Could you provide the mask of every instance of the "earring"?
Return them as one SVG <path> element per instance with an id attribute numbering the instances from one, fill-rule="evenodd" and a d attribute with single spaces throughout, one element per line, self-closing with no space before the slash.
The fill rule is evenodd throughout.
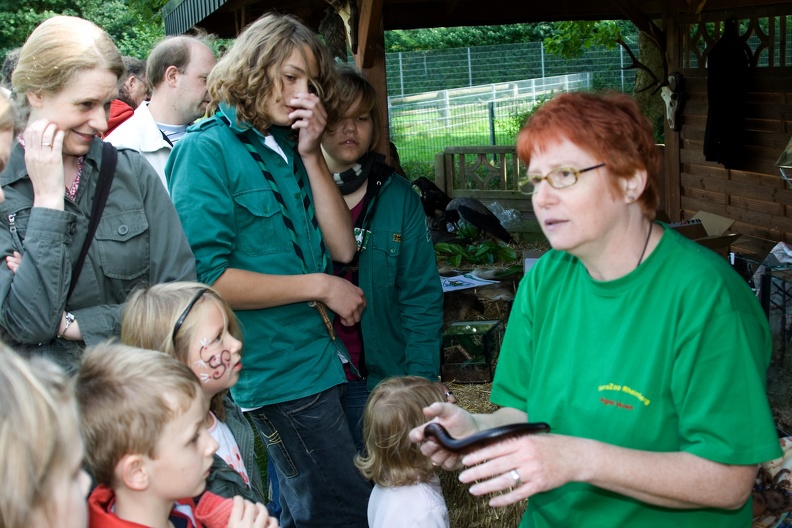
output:
<path id="1" fill-rule="evenodd" d="M 635 201 L 635 196 L 631 194 L 630 193 L 627 197 L 629 203 L 631 203 Z"/>

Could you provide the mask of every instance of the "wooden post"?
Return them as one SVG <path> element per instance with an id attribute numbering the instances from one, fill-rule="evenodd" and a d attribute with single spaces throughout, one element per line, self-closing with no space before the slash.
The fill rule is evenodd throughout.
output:
<path id="1" fill-rule="evenodd" d="M 681 217 L 681 199 L 680 132 L 673 131 L 668 124 L 668 120 L 664 118 L 665 136 L 665 156 L 663 165 L 665 182 L 665 211 L 671 221 L 679 221 Z M 665 4 L 665 11 L 663 15 L 665 34 L 667 39 L 666 56 L 668 63 L 668 72 L 680 70 L 679 22 L 677 0 Z"/>
<path id="2" fill-rule="evenodd" d="M 386 156 L 386 162 L 390 163 L 390 143 L 387 99 L 388 95 L 387 88 L 384 43 L 384 28 L 382 14 L 382 0 L 365 0 L 360 4 L 361 12 L 358 29 L 359 40 L 357 52 L 354 56 L 356 65 L 368 81 L 374 88 L 378 96 L 377 104 L 382 118 L 378 143 L 375 150 Z"/>
<path id="3" fill-rule="evenodd" d="M 434 162 L 435 182 L 436 185 L 450 196 L 451 196 L 451 193 L 448 193 L 447 188 L 446 181 L 446 177 L 445 154 L 441 152 L 435 154 Z"/>

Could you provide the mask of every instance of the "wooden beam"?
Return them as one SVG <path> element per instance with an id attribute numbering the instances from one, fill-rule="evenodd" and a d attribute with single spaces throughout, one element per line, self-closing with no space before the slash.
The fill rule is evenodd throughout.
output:
<path id="1" fill-rule="evenodd" d="M 458 2 L 458 0 L 446 0 L 445 3 L 445 11 L 447 15 L 451 15 L 456 9 Z"/>
<path id="2" fill-rule="evenodd" d="M 234 13 L 235 29 L 237 35 L 244 29 L 248 22 L 247 19 L 247 5 L 242 5 L 234 10 L 233 13 Z"/>
<path id="3" fill-rule="evenodd" d="M 387 101 L 388 97 L 387 87 L 384 40 L 384 31 L 382 22 L 380 17 L 379 22 L 375 27 L 376 31 L 370 32 L 366 38 L 368 43 L 363 45 L 362 38 L 358 49 L 358 53 L 354 55 L 356 65 L 363 75 L 374 88 L 377 95 L 377 107 L 382 118 L 379 133 L 379 141 L 374 150 L 386 156 L 386 161 L 390 163 L 390 143 L 388 109 Z M 358 0 L 366 4 L 371 0 Z"/>
<path id="4" fill-rule="evenodd" d="M 670 127 L 667 120 L 663 118 L 665 143 L 663 168 L 665 181 L 665 212 L 671 221 L 679 221 L 681 217 L 681 166 L 680 153 L 681 145 L 680 136 L 681 132 L 673 131 Z M 663 24 L 666 29 L 665 36 L 666 40 L 663 48 L 670 71 L 677 71 L 680 65 L 681 52 L 679 43 L 681 38 L 679 33 L 676 3 L 672 0 L 671 5 L 667 5 L 667 9 L 663 14 Z M 683 129 L 685 125 L 683 120 Z"/>
<path id="5" fill-rule="evenodd" d="M 694 2 L 693 1 L 692 7 L 693 9 L 691 10 L 692 14 L 698 15 L 701 13 L 705 6 L 707 2 L 707 0 L 699 0 Z"/>
<path id="6" fill-rule="evenodd" d="M 356 62 L 361 70 L 373 67 L 376 51 L 378 35 L 381 35 L 382 42 L 384 43 L 384 39 L 383 22 L 382 17 L 384 0 L 359 0 L 359 22 L 357 36 L 358 34 L 358 53 L 361 57 L 361 61 L 359 64 L 356 55 Z M 383 68 L 384 66 L 384 55 L 383 57 Z"/>
<path id="7" fill-rule="evenodd" d="M 568 0 L 544 2 L 534 1 L 490 0 L 484 4 L 474 2 L 470 0 L 385 0 L 385 30 L 404 29 L 512 24 L 528 22 L 547 22 L 567 20 L 609 20 L 625 18 L 612 1 Z M 659 18 L 664 3 L 669 0 L 635 0 L 641 5 L 641 10 L 652 18 Z M 448 8 L 454 4 L 454 9 L 451 13 Z"/>

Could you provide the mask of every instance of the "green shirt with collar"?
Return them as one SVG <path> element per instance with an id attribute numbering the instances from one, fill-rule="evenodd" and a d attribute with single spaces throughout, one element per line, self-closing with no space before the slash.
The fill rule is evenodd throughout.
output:
<path id="1" fill-rule="evenodd" d="M 166 174 L 171 195 L 194 253 L 199 281 L 212 285 L 227 269 L 232 268 L 274 275 L 299 275 L 306 268 L 308 273 L 331 272 L 329 262 L 320 251 L 321 233 L 309 225 L 297 179 L 301 178 L 312 201 L 312 195 L 307 174 L 289 128 L 274 126 L 269 129 L 286 156 L 286 160 L 264 144 L 264 136 L 246 123 L 237 123 L 235 109 L 222 104 L 219 113 L 193 126 L 175 146 L 166 166 Z M 345 377 L 340 357 L 347 357 L 341 340 L 331 340 L 319 312 L 304 301 L 265 309 L 236 311 L 244 336 L 244 365 L 239 380 L 232 390 L 236 402 L 245 410 L 312 395 L 344 382 Z M 252 140 L 267 169 L 275 180 L 289 218 L 293 222 L 304 261 L 296 254 L 276 196 L 253 157 L 239 138 L 241 132 Z M 231 126 L 223 119 L 227 116 Z"/>

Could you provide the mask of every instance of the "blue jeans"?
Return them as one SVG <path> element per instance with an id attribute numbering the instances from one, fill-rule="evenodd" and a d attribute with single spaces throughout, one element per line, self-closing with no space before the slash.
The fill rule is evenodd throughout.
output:
<path id="1" fill-rule="evenodd" d="M 268 501 L 266 505 L 269 515 L 279 520 L 282 510 L 280 503 L 280 491 L 275 466 L 272 460 L 268 457 L 267 473 L 268 483 Z"/>
<path id="2" fill-rule="evenodd" d="M 299 527 L 356 527 L 367 528 L 367 505 L 371 486 L 360 474 L 353 462 L 356 452 L 341 403 L 343 386 L 336 386 L 317 394 L 286 402 L 266 406 L 249 413 L 254 424 L 265 443 L 269 459 L 275 464 L 280 492 L 280 526 L 284 528 Z"/>
<path id="3" fill-rule="evenodd" d="M 365 407 L 367 401 L 370 393 L 368 389 L 366 380 L 362 379 L 347 381 L 346 387 L 345 406 L 347 419 L 356 449 L 362 455 L 365 451 L 365 446 L 363 438 L 363 419 Z"/>

